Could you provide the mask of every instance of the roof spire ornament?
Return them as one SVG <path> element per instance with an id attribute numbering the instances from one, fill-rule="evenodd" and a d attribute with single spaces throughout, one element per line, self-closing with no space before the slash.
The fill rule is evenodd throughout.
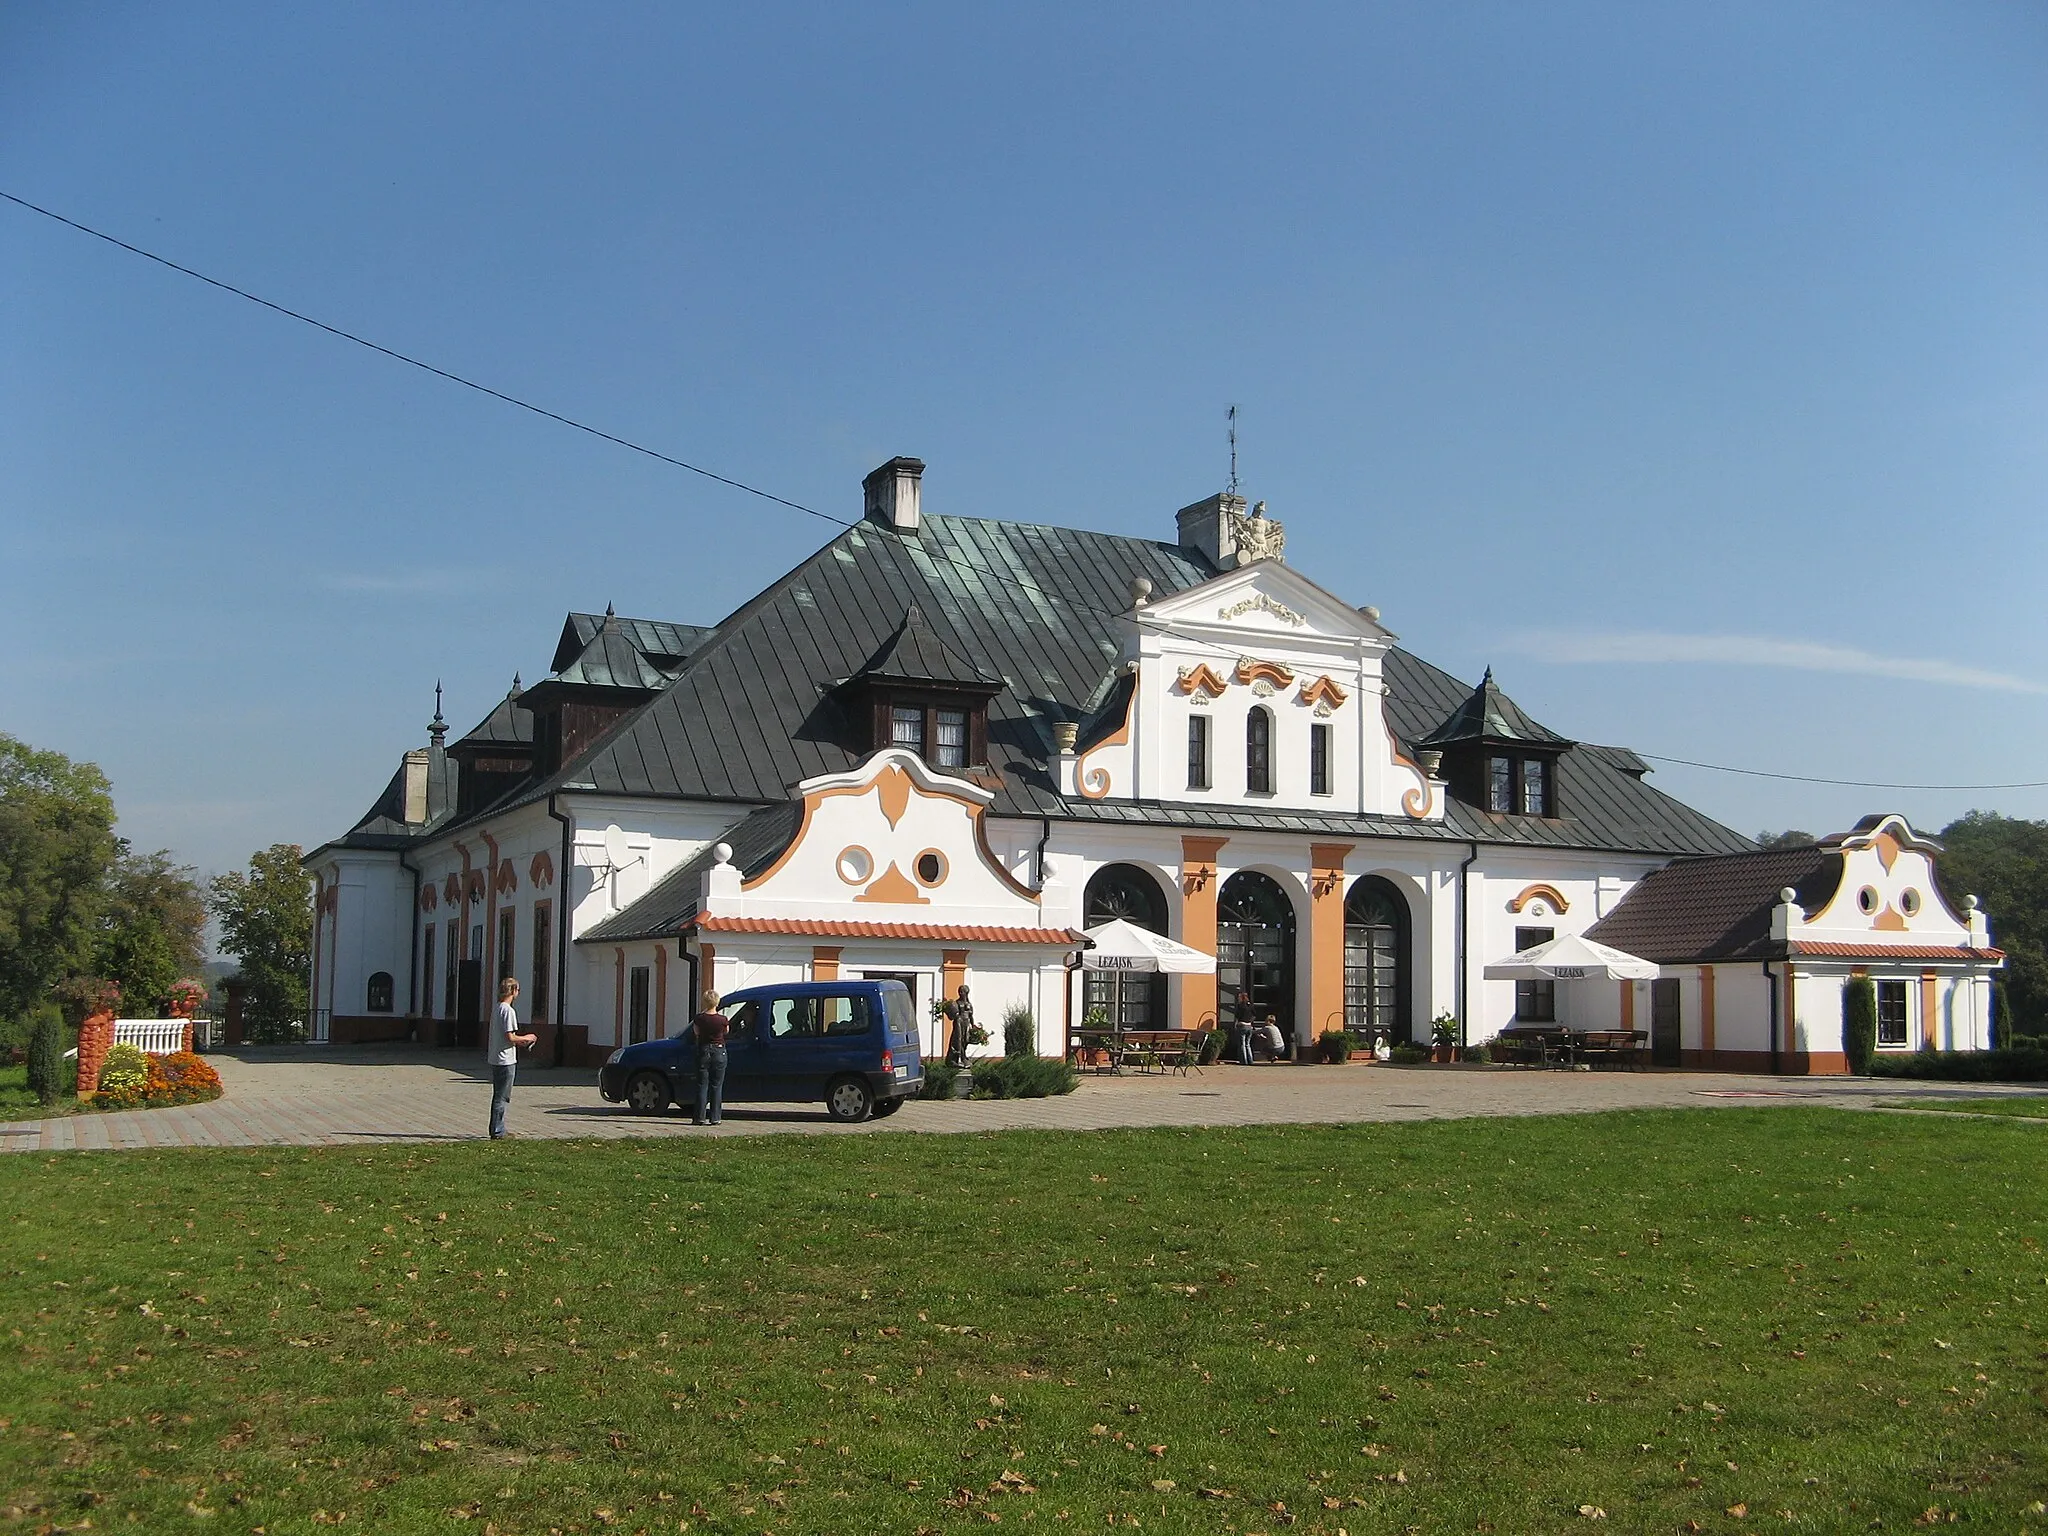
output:
<path id="1" fill-rule="evenodd" d="M 519 697 L 523 691 L 521 675 L 516 670 L 508 696 L 515 699 Z"/>
<path id="2" fill-rule="evenodd" d="M 1227 433 L 1229 453 L 1229 475 L 1227 489 L 1227 494 L 1233 497 L 1239 496 L 1239 480 L 1237 466 L 1237 418 L 1238 408 L 1236 404 L 1231 404 L 1227 410 Z"/>
<path id="3" fill-rule="evenodd" d="M 435 707 L 434 714 L 429 726 L 429 732 L 433 745 L 437 747 L 441 746 L 445 738 L 448 728 L 443 717 L 443 689 L 441 680 L 437 679 L 435 690 Z"/>

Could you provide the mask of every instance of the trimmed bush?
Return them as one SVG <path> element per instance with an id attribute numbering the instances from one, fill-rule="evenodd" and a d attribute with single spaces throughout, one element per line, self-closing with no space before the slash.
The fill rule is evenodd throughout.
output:
<path id="1" fill-rule="evenodd" d="M 1461 1056 L 1464 1062 L 1482 1064 L 1490 1062 L 1491 1058 L 1489 1046 L 1483 1044 L 1465 1047 Z"/>
<path id="2" fill-rule="evenodd" d="M 1951 1052 L 1920 1050 L 1908 1053 L 1876 1055 L 1870 1062 L 1867 1070 L 1871 1076 L 1909 1079 L 1981 1082 L 2048 1082 L 2048 1050 L 1999 1049 L 1979 1052 Z"/>
<path id="3" fill-rule="evenodd" d="M 1425 1063 L 1431 1059 L 1432 1053 L 1430 1048 L 1413 1044 L 1399 1044 L 1392 1046 L 1389 1060 L 1394 1064 L 1409 1065 Z"/>
<path id="4" fill-rule="evenodd" d="M 1204 1066 L 1213 1064 L 1220 1058 L 1225 1042 L 1224 1032 L 1221 1028 L 1211 1027 L 1203 1031 L 1196 1060 L 1197 1065 Z"/>
<path id="5" fill-rule="evenodd" d="M 1877 1011 L 1875 985 L 1867 975 L 1850 978 L 1844 987 L 1842 998 L 1844 1048 L 1848 1069 L 1853 1074 L 1868 1075 L 1875 1052 Z"/>
<path id="6" fill-rule="evenodd" d="M 61 1011 L 55 1005 L 46 1005 L 36 1011 L 30 1020 L 27 1061 L 27 1084 L 44 1106 L 53 1104 L 62 1096 L 64 1075 L 63 1043 L 65 1034 Z"/>
<path id="7" fill-rule="evenodd" d="M 981 1060 L 972 1064 L 973 1096 L 983 1098 L 1033 1098 L 1063 1095 L 1073 1092 L 1078 1083 L 1078 1073 L 1063 1060 L 1032 1055 Z"/>
<path id="8" fill-rule="evenodd" d="M 962 1069 L 953 1065 L 941 1057 L 923 1059 L 923 1075 L 918 1097 L 922 1099 L 951 1099 L 954 1095 L 954 1084 Z"/>
<path id="9" fill-rule="evenodd" d="M 1036 1055 L 1036 1027 L 1034 1018 L 1029 1008 L 1021 1004 L 1013 1004 L 1005 1012 L 1003 1019 L 1004 1055 L 1012 1058 Z"/>
<path id="10" fill-rule="evenodd" d="M 1347 1062 L 1353 1053 L 1354 1041 L 1344 1029 L 1325 1029 L 1317 1038 L 1317 1046 L 1321 1061 L 1326 1064 L 1341 1064 Z"/>

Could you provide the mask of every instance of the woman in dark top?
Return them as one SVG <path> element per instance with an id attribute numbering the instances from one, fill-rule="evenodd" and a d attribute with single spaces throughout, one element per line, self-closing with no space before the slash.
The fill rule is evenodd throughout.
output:
<path id="1" fill-rule="evenodd" d="M 728 1059 L 727 1042 L 730 1026 L 728 1018 L 718 1010 L 719 997 L 714 989 L 705 989 L 701 997 L 701 1009 L 692 1019 L 698 1050 L 696 1109 L 693 1124 L 716 1125 L 722 1121 L 722 1099 Z"/>

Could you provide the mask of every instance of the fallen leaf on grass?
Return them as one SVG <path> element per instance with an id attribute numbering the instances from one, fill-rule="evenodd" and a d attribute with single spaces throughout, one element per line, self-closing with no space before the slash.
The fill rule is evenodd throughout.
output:
<path id="1" fill-rule="evenodd" d="M 1745 1518 L 1748 1513 L 1746 1503 L 1738 1503 L 1727 1507 L 1725 1513 L 1732 1518 L 1739 1519 Z"/>
<path id="2" fill-rule="evenodd" d="M 1151 1480 L 1151 1486 L 1155 1491 L 1164 1492 L 1173 1490 L 1176 1486 L 1175 1480 L 1166 1478 L 1160 1478 Z"/>
<path id="3" fill-rule="evenodd" d="M 1583 1518 L 1594 1520 L 1603 1520 L 1607 1518 L 1604 1509 L 1590 1504 L 1583 1504 L 1578 1507 L 1577 1513 Z"/>

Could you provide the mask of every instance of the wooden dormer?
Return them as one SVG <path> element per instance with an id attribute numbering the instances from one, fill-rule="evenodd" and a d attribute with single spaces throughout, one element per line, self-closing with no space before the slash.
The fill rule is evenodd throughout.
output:
<path id="1" fill-rule="evenodd" d="M 666 687 L 673 677 L 645 654 L 609 608 L 600 627 L 566 665 L 525 693 L 523 702 L 532 713 L 535 766 L 542 775 L 555 773 L 626 714 L 639 707 Z"/>
<path id="2" fill-rule="evenodd" d="M 1558 761 L 1575 743 L 1548 730 L 1529 717 L 1497 686 L 1488 667 L 1480 685 L 1442 724 L 1414 744 L 1419 752 L 1438 752 L 1442 759 L 1441 775 L 1453 796 L 1492 814 L 1551 818 L 1561 815 L 1558 785 Z"/>
<path id="3" fill-rule="evenodd" d="M 955 654 L 929 629 L 919 608 L 912 604 L 895 632 L 839 690 L 848 712 L 858 750 L 866 752 L 893 746 L 915 751 L 930 767 L 947 772 L 963 772 L 984 766 L 988 760 L 987 704 L 1006 685 Z"/>

